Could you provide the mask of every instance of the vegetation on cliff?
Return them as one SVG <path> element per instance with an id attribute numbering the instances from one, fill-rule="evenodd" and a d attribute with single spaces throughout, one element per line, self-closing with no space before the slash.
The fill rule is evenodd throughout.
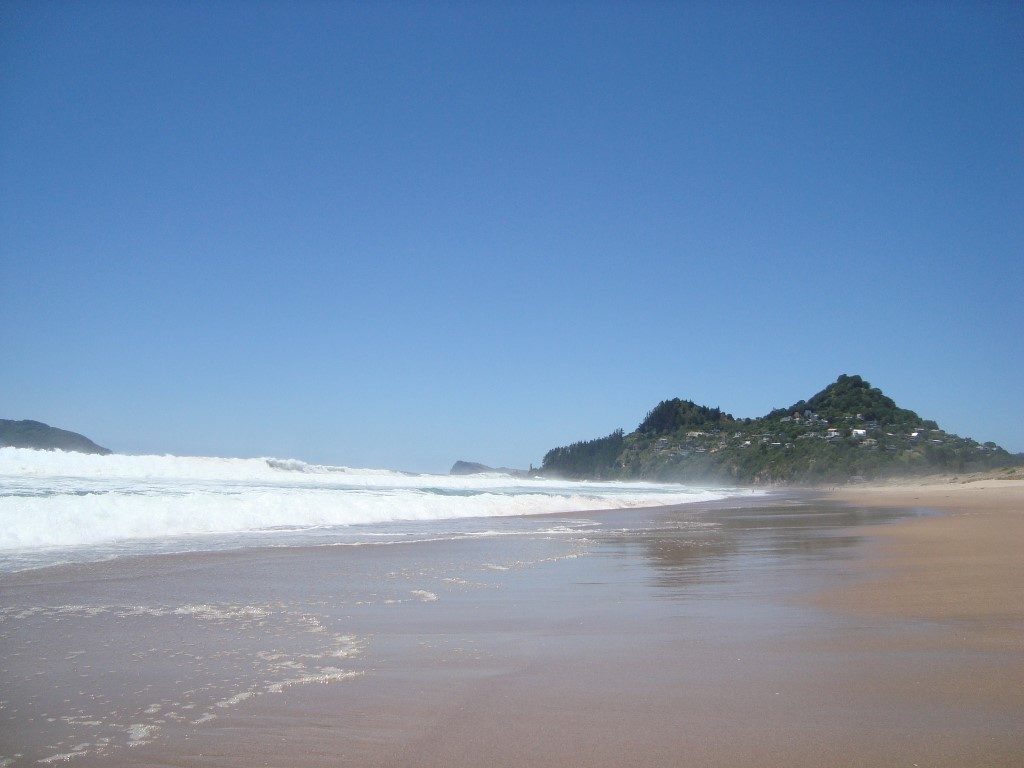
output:
<path id="1" fill-rule="evenodd" d="M 623 430 L 619 429 L 606 437 L 577 442 L 565 447 L 554 448 L 545 455 L 541 473 L 553 474 L 565 477 L 576 478 L 582 477 L 598 479 L 607 479 L 621 476 L 619 458 L 623 452 L 624 440 Z"/>
<path id="2" fill-rule="evenodd" d="M 793 484 L 827 483 L 920 473 L 980 471 L 1019 463 L 1019 459 L 991 442 L 982 444 L 941 430 L 935 422 L 923 419 L 913 411 L 898 407 L 894 401 L 858 375 L 843 375 L 816 395 L 755 419 L 737 419 L 727 413 L 678 398 L 661 402 L 650 411 L 635 431 L 625 435 L 620 429 L 606 437 L 552 449 L 543 457 L 542 473 L 570 478 L 625 479 L 752 484 L 788 483 Z"/>

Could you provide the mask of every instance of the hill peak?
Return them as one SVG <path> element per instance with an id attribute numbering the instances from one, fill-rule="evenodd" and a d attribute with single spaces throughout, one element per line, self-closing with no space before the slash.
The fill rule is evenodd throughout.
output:
<path id="1" fill-rule="evenodd" d="M 777 409 L 765 417 L 772 418 L 810 410 L 822 418 L 830 421 L 854 419 L 896 426 L 921 426 L 925 421 L 913 411 L 899 407 L 893 399 L 859 375 L 841 374 L 836 381 L 830 384 L 807 400 L 802 400 L 784 409 Z"/>

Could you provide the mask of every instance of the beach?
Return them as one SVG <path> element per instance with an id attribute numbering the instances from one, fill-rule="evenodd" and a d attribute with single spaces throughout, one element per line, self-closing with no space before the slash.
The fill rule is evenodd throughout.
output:
<path id="1" fill-rule="evenodd" d="M 825 605 L 870 616 L 892 616 L 931 622 L 945 629 L 954 644 L 980 648 L 1003 648 L 1018 654 L 1024 653 L 1024 490 L 1024 480 L 968 479 L 951 478 L 848 488 L 832 492 L 832 497 L 847 503 L 868 507 L 933 510 L 942 513 L 934 518 L 890 525 L 870 532 L 874 545 L 864 564 L 865 578 L 855 589 L 838 590 L 822 596 Z M 999 676 L 1002 681 L 1024 691 L 1024 667 L 1016 666 L 1017 675 Z"/>
<path id="2" fill-rule="evenodd" d="M 1024 493 L 1020 481 L 785 492 L 665 507 L 561 514 L 491 523 L 486 535 L 424 538 L 378 546 L 248 547 L 226 551 L 151 554 L 39 568 L 0 575 L 0 640 L 3 644 L 0 754 L 12 765 L 53 764 L 147 766 L 510 766 L 1019 765 L 1024 754 L 1021 537 Z"/>

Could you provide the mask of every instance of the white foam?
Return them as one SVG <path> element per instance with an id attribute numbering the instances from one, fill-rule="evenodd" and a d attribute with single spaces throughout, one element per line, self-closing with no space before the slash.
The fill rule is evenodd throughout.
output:
<path id="1" fill-rule="evenodd" d="M 337 647 L 325 655 L 335 658 L 346 659 L 361 655 L 365 649 L 368 642 L 366 639 L 357 637 L 353 635 L 335 635 L 335 642 Z"/>
<path id="2" fill-rule="evenodd" d="M 582 483 L 500 476 L 459 476 L 413 475 L 389 471 L 313 465 L 293 460 L 160 456 L 93 455 L 0 447 L 0 550 L 21 550 L 114 543 L 122 541 L 193 535 L 295 530 L 362 524 L 520 515 L 677 504 L 718 499 L 740 492 L 727 489 L 710 490 L 648 483 Z"/>
<path id="3" fill-rule="evenodd" d="M 150 724 L 132 723 L 128 729 L 128 747 L 134 747 L 143 745 L 152 741 L 152 737 L 158 727 Z"/>
<path id="4" fill-rule="evenodd" d="M 59 753 L 37 760 L 38 763 L 43 764 L 49 764 L 61 762 L 70 762 L 70 760 L 76 757 L 88 754 L 88 749 L 82 749 L 80 750 L 74 750 L 64 753 Z M 8 765 L 11 763 L 6 763 L 3 765 Z"/>
<path id="5" fill-rule="evenodd" d="M 333 667 L 326 667 L 314 674 L 309 674 L 280 681 L 267 686 L 266 691 L 270 693 L 280 693 L 285 689 L 297 685 L 304 685 L 312 683 L 330 683 L 350 679 L 361 676 L 364 672 L 343 670 Z"/>
<path id="6" fill-rule="evenodd" d="M 223 700 L 216 702 L 215 706 L 222 708 L 226 708 L 231 707 L 256 696 L 257 692 L 251 690 L 242 692 Z"/>

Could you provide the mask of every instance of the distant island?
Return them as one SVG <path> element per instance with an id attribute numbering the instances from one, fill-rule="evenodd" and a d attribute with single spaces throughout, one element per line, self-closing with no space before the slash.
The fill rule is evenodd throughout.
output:
<path id="1" fill-rule="evenodd" d="M 41 422 L 29 420 L 10 420 L 0 419 L 0 447 L 11 447 L 44 450 L 59 450 L 102 455 L 111 454 L 110 450 L 98 445 L 81 434 L 53 427 Z"/>
<path id="2" fill-rule="evenodd" d="M 505 467 L 493 468 L 483 464 L 459 460 L 452 467 L 449 473 L 451 475 L 463 475 L 493 473 L 504 474 L 516 477 L 525 477 L 532 476 L 535 472 L 532 467 L 528 470 L 514 469 Z"/>
<path id="3" fill-rule="evenodd" d="M 934 421 L 922 419 L 915 412 L 898 407 L 894 401 L 858 375 L 843 375 L 816 395 L 758 418 L 736 418 L 720 410 L 677 398 L 660 402 L 632 433 L 617 430 L 606 437 L 554 448 L 545 454 L 540 474 L 575 479 L 643 479 L 686 482 L 708 481 L 755 485 L 836 483 L 912 474 L 973 472 L 1020 465 L 1021 459 L 992 442 L 981 443 L 943 431 Z"/>

